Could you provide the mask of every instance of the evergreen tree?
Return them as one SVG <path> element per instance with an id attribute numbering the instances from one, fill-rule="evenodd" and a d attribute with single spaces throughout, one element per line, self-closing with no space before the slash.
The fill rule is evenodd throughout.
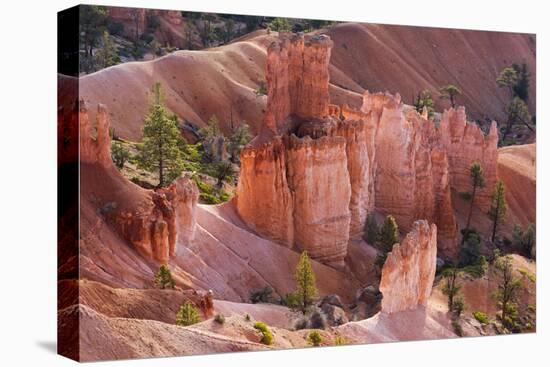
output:
<path id="1" fill-rule="evenodd" d="M 217 179 L 217 186 L 221 188 L 223 185 L 223 181 L 232 180 L 235 174 L 235 170 L 232 163 L 227 161 L 216 162 L 211 164 L 208 170 L 210 175 Z"/>
<path id="2" fill-rule="evenodd" d="M 441 292 L 448 297 L 448 307 L 450 313 L 454 310 L 454 303 L 455 297 L 459 293 L 461 286 L 457 283 L 458 273 L 458 269 L 455 265 L 451 269 L 447 269 L 443 272 L 443 276 L 447 279 Z"/>
<path id="3" fill-rule="evenodd" d="M 174 289 L 175 287 L 175 283 L 171 275 L 171 273 L 167 265 L 163 264 L 162 264 L 159 269 L 155 276 L 155 283 L 158 288 L 163 289 Z"/>
<path id="4" fill-rule="evenodd" d="M 187 326 L 195 324 L 202 321 L 201 317 L 197 308 L 190 302 L 185 302 L 180 308 L 176 315 L 176 325 L 181 326 Z"/>
<path id="5" fill-rule="evenodd" d="M 101 46 L 95 56 L 97 57 L 99 68 L 104 68 L 118 64 L 120 60 L 119 56 L 117 55 L 115 46 L 109 33 L 105 30 L 102 36 L 102 42 Z"/>
<path id="6" fill-rule="evenodd" d="M 513 126 L 519 123 L 523 124 L 529 129 L 533 132 L 536 131 L 530 125 L 532 118 L 529 112 L 527 104 L 519 97 L 514 97 L 510 103 L 506 108 L 507 120 L 505 129 L 501 140 L 505 140 L 507 136 L 510 132 Z"/>
<path id="7" fill-rule="evenodd" d="M 365 226 L 365 231 L 364 238 L 367 242 L 367 243 L 371 245 L 375 244 L 379 240 L 380 230 L 377 224 L 376 219 L 373 213 L 369 213 L 367 216 Z"/>
<path id="8" fill-rule="evenodd" d="M 516 70 L 512 67 L 507 67 L 502 69 L 499 75 L 496 80 L 499 87 L 507 88 L 509 91 L 511 96 L 513 97 L 515 96 L 514 89 L 518 82 L 518 75 Z"/>
<path id="9" fill-rule="evenodd" d="M 477 189 L 482 187 L 485 185 L 484 174 L 483 170 L 479 162 L 475 161 L 470 165 L 470 174 L 472 185 L 472 189 L 470 207 L 466 225 L 465 229 L 467 233 L 470 228 L 471 216 L 472 216 L 474 204 L 476 196 Z M 464 242 L 464 236 L 463 239 Z"/>
<path id="10" fill-rule="evenodd" d="M 297 284 L 297 289 L 295 293 L 298 299 L 300 309 L 304 315 L 308 308 L 312 305 L 317 294 L 316 280 L 307 251 L 303 251 L 298 262 L 295 273 L 295 280 Z"/>
<path id="11" fill-rule="evenodd" d="M 462 91 L 456 86 L 452 84 L 451 84 L 441 87 L 440 90 L 441 94 L 440 98 L 443 99 L 447 99 L 451 102 L 451 107 L 455 108 L 455 100 L 456 96 L 462 94 Z"/>
<path id="12" fill-rule="evenodd" d="M 472 229 L 463 229 L 462 231 L 463 239 L 460 250 L 459 255 L 459 266 L 479 265 L 480 263 L 481 238 L 479 234 L 476 230 Z"/>
<path id="13" fill-rule="evenodd" d="M 159 187 L 165 186 L 167 178 L 175 178 L 182 172 L 183 166 L 182 153 L 180 149 L 182 137 L 179 130 L 173 119 L 169 118 L 166 110 L 162 103 L 162 92 L 160 83 L 156 83 L 154 87 L 154 100 L 150 108 L 149 114 L 146 116 L 143 129 L 143 140 L 140 146 L 140 153 L 138 157 L 139 165 L 144 168 L 150 171 L 158 171 L 159 179 Z"/>
<path id="14" fill-rule="evenodd" d="M 489 216 L 493 222 L 493 225 L 491 241 L 494 242 L 497 228 L 497 225 L 503 221 L 507 211 L 507 205 L 505 197 L 505 189 L 504 185 L 502 181 L 498 181 L 495 186 L 492 194 L 491 205 L 489 212 Z"/>
<path id="15" fill-rule="evenodd" d="M 380 231 L 379 239 L 381 244 L 383 248 L 386 253 L 391 251 L 395 243 L 399 242 L 399 232 L 397 224 L 394 217 L 388 214 L 385 219 L 384 223 Z"/>
<path id="16" fill-rule="evenodd" d="M 229 153 L 232 161 L 236 163 L 239 162 L 240 157 L 240 153 L 243 147 L 250 142 L 251 138 L 250 130 L 247 124 L 241 124 L 232 135 L 229 140 Z"/>
<path id="17" fill-rule="evenodd" d="M 125 163 L 130 157 L 130 153 L 128 149 L 123 146 L 121 142 L 117 141 L 116 141 L 112 143 L 112 151 L 111 153 L 112 159 L 115 164 L 119 170 L 123 168 Z"/>
<path id="18" fill-rule="evenodd" d="M 513 268 L 511 256 L 499 256 L 495 261 L 495 266 L 499 279 L 498 289 L 493 294 L 494 299 L 496 300 L 500 310 L 500 317 L 503 325 L 510 330 L 516 329 L 517 307 L 518 290 L 519 291 L 521 287 L 520 280 L 513 277 Z"/>
<path id="19" fill-rule="evenodd" d="M 529 83 L 530 74 L 527 69 L 526 63 L 522 63 L 521 65 L 513 63 L 512 68 L 516 71 L 517 77 L 517 81 L 513 89 L 515 95 L 520 98 L 527 103 L 528 97 Z"/>
<path id="20" fill-rule="evenodd" d="M 425 90 L 418 94 L 418 95 L 416 99 L 413 104 L 415 108 L 418 113 L 423 113 L 424 108 L 426 108 L 426 110 L 430 119 L 433 117 L 435 111 L 434 106 L 434 102 L 430 91 L 426 90 Z"/>

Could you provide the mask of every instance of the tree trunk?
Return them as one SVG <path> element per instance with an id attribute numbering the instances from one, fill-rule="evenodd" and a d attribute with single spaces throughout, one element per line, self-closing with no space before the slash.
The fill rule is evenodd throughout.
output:
<path id="1" fill-rule="evenodd" d="M 496 229 L 497 227 L 499 214 L 500 208 L 500 202 L 497 202 L 497 206 L 495 209 L 494 216 L 493 220 L 494 220 L 493 224 L 493 228 L 492 233 L 491 242 L 495 242 Z"/>

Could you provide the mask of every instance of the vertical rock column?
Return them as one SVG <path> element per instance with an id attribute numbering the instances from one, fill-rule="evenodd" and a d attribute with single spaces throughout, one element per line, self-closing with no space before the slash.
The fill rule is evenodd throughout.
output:
<path id="1" fill-rule="evenodd" d="M 424 220 L 414 222 L 411 232 L 410 231 L 401 244 L 395 244 L 392 251 L 388 255 L 387 259 L 382 269 L 381 281 L 379 288 L 383 295 L 382 304 L 382 312 L 389 313 L 415 309 L 419 306 L 425 306 L 431 293 L 436 269 L 437 245 L 437 227 Z"/>

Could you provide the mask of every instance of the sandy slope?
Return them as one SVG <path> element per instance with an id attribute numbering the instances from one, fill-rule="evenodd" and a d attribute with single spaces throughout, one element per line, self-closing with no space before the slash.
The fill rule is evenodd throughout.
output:
<path id="1" fill-rule="evenodd" d="M 535 90 L 535 50 L 532 36 L 507 33 L 477 33 L 470 31 L 350 23 L 336 26 L 327 31 L 334 41 L 330 67 L 331 83 L 330 92 L 333 103 L 360 106 L 360 94 L 365 90 L 399 92 L 406 103 L 411 103 L 412 95 L 425 88 L 436 92 L 442 85 L 453 83 L 462 88 L 464 94 L 457 102 L 465 105 L 472 118 L 500 118 L 508 97 L 503 89 L 498 88 L 494 80 L 501 68 L 514 62 L 526 62 L 532 75 L 530 90 L 530 107 L 534 112 Z M 267 36 L 263 30 L 242 37 L 227 45 L 216 48 L 198 51 L 179 51 L 152 61 L 127 63 L 108 68 L 81 78 L 81 96 L 94 105 L 98 102 L 106 104 L 111 114 L 116 133 L 125 139 L 138 140 L 141 134 L 142 119 L 146 112 L 152 85 L 157 81 L 162 83 L 166 90 L 166 101 L 168 108 L 182 119 L 201 125 L 215 114 L 227 128 L 232 118 L 235 125 L 245 120 L 256 131 L 262 119 L 266 99 L 255 94 L 259 82 L 264 79 L 266 46 L 276 38 L 276 31 Z M 438 110 L 448 106 L 447 102 L 436 99 Z"/>
<path id="2" fill-rule="evenodd" d="M 372 24 L 348 24 L 337 25 L 326 32 L 335 41 L 331 59 L 331 82 L 351 90 L 360 91 L 364 88 L 373 91 L 382 91 L 399 92 L 406 103 L 411 103 L 412 96 L 423 89 L 429 89 L 436 93 L 441 86 L 451 83 L 455 84 L 463 90 L 464 94 L 458 98 L 458 103 L 465 105 L 469 115 L 476 119 L 487 117 L 501 119 L 505 105 L 509 99 L 506 91 L 497 87 L 495 80 L 500 70 L 514 62 L 518 63 L 526 62 L 531 73 L 530 102 L 531 111 L 534 111 L 536 79 L 535 60 L 535 39 L 533 35 L 496 32 L 479 32 L 464 30 L 412 27 Z M 438 110 L 448 106 L 448 102 L 436 100 L 436 105 Z"/>
<path id="3" fill-rule="evenodd" d="M 509 214 L 507 219 L 512 226 L 517 223 L 523 226 L 535 222 L 536 212 L 536 144 L 512 146 L 499 149 L 498 164 L 498 177 L 503 181 L 506 188 L 506 198 L 509 208 Z"/>

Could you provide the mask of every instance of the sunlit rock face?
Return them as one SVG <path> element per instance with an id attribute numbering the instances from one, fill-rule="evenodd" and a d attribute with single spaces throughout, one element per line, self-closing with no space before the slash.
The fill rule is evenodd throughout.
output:
<path id="1" fill-rule="evenodd" d="M 419 306 L 425 306 L 431 293 L 436 269 L 437 245 L 437 226 L 424 220 L 419 220 L 414 223 L 411 230 L 400 244 L 395 244 L 386 261 L 382 269 L 381 280 L 379 288 L 383 295 L 381 311 L 386 314 L 415 309 Z"/>
<path id="2" fill-rule="evenodd" d="M 487 187 L 493 186 L 496 176 L 497 131 L 495 122 L 487 136 L 475 125 L 467 122 L 463 108 L 445 110 L 439 127 L 427 118 L 427 113 L 421 114 L 404 105 L 399 94 L 365 92 L 360 110 L 344 106 L 330 105 L 328 67 L 332 42 L 327 36 L 308 37 L 284 34 L 268 48 L 266 74 L 268 94 L 263 130 L 241 154 L 241 169 L 237 191 L 237 210 L 248 226 L 259 234 L 298 251 L 306 249 L 315 258 L 326 263 L 342 265 L 347 252 L 347 240 L 363 235 L 367 215 L 374 211 L 395 217 L 402 231 L 411 231 L 416 220 L 422 219 L 437 224 L 439 255 L 444 258 L 455 258 L 458 253 L 458 228 L 451 200 L 452 190 L 468 191 L 471 185 L 468 170 L 474 160 L 481 161 L 486 173 Z M 490 189 L 486 188 L 480 192 L 478 203 L 483 208 L 487 205 Z"/>
<path id="3" fill-rule="evenodd" d="M 478 161 L 483 168 L 485 179 L 485 187 L 481 188 L 476 196 L 476 203 L 484 212 L 490 207 L 490 196 L 496 182 L 497 172 L 497 154 L 498 134 L 496 122 L 492 122 L 488 135 L 484 135 L 482 131 L 475 123 L 467 121 L 464 106 L 444 111 L 439 128 L 442 142 L 447 152 L 449 165 L 450 181 L 451 187 L 458 192 L 471 192 L 472 184 L 469 169 L 473 162 Z"/>

